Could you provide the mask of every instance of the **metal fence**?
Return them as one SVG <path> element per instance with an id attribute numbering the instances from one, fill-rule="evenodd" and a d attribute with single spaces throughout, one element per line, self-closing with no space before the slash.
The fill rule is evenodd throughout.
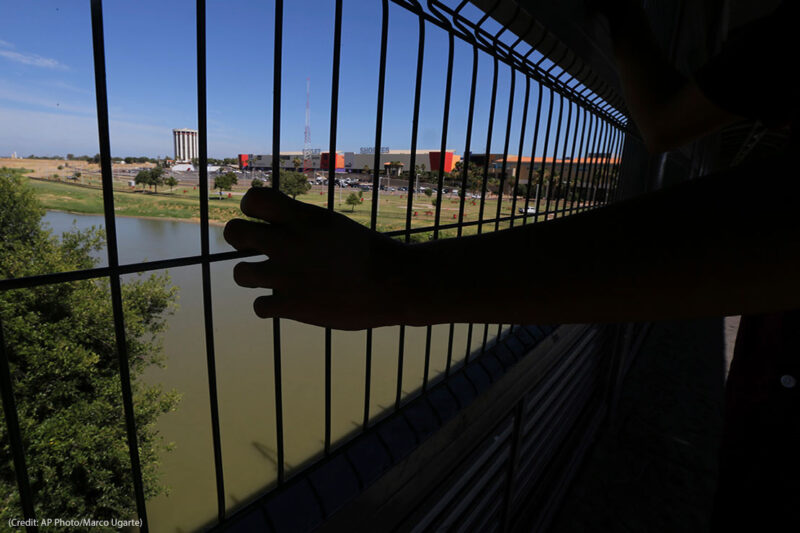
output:
<path id="1" fill-rule="evenodd" d="M 425 6 L 416 1 L 392 0 L 394 4 L 416 15 L 419 27 L 411 135 L 411 159 L 405 228 L 386 233 L 411 242 L 413 234 L 430 232 L 438 240 L 443 230 L 454 230 L 459 238 L 467 227 L 475 226 L 478 233 L 571 215 L 615 201 L 618 191 L 620 156 L 626 137 L 624 114 L 608 103 L 618 97 L 601 85 L 585 65 L 576 70 L 576 56 L 551 57 L 552 50 L 539 49 L 548 36 L 532 24 L 520 35 L 511 35 L 506 25 L 491 33 L 485 28 L 494 8 L 475 21 L 464 15 L 466 0 L 455 6 L 432 0 Z M 210 263 L 257 255 L 237 252 L 217 253 L 209 252 L 207 84 L 206 59 L 206 2 L 197 0 L 196 12 L 201 250 L 200 255 L 120 265 L 116 232 L 111 162 L 102 1 L 91 0 L 92 36 L 108 265 L 91 269 L 0 280 L 1 291 L 98 278 L 109 278 L 125 419 L 136 506 L 147 532 L 147 509 L 139 455 L 126 345 L 120 275 L 191 265 L 201 265 L 207 373 L 219 524 L 224 524 L 230 511 L 226 509 L 218 406 Z M 415 169 L 426 31 L 446 31 L 448 42 L 441 142 L 441 154 L 446 151 L 450 113 L 456 38 L 467 44 L 472 52 L 469 101 L 463 150 L 465 155 L 460 190 L 467 191 L 469 167 L 466 158 L 486 137 L 478 220 L 465 221 L 465 197 L 462 193 L 456 223 L 443 223 L 440 201 L 436 206 L 432 225 L 412 227 Z M 24 437 L 19 430 L 8 357 L 2 342 L 2 327 L 0 323 L 0 388 L 24 517 L 34 519 L 34 498 L 27 474 Z M 389 0 L 383 0 L 379 66 L 370 228 L 376 229 L 378 217 L 380 147 L 382 142 L 390 10 Z M 489 160 L 497 103 L 499 98 L 509 98 L 495 216 L 485 217 L 489 177 Z M 280 153 L 281 119 L 283 0 L 275 0 L 272 154 Z M 282 391 L 280 318 L 275 318 L 273 327 L 278 486 L 285 484 L 283 396 Z M 335 0 L 329 153 L 336 154 L 343 0 Z M 478 124 L 474 117 L 479 54 L 487 54 L 492 60 L 492 85 L 488 124 Z M 331 454 L 331 329 L 325 329 L 325 413 L 324 456 Z M 524 82 L 525 89 L 516 161 L 508 161 L 517 78 Z M 370 427 L 370 396 L 372 355 L 372 331 L 367 329 L 365 349 L 366 380 L 362 429 Z M 395 410 L 400 409 L 405 330 L 401 325 L 398 352 Z M 430 384 L 431 329 L 428 325 L 422 394 Z M 518 196 L 523 152 L 531 155 L 524 198 Z M 474 350 L 486 348 L 490 325 L 469 325 L 469 340 L 474 328 L 484 327 L 482 347 L 467 345 L 466 361 Z M 498 94 L 498 73 L 502 68 L 510 73 L 509 95 Z M 450 324 L 446 376 L 452 369 L 454 325 Z M 445 158 L 440 156 L 437 185 L 439 198 L 444 187 Z M 334 180 L 328 180 L 327 209 L 334 210 Z M 280 187 L 280 169 L 275 167 L 272 176 L 272 187 Z M 512 196 L 504 198 L 505 181 L 513 179 Z M 500 213 L 504 201 L 512 207 L 509 216 Z M 535 123 L 532 138 L 525 138 L 530 122 Z M 335 158 L 330 157 L 330 174 L 334 172 Z M 505 330 L 498 324 L 497 337 Z"/>

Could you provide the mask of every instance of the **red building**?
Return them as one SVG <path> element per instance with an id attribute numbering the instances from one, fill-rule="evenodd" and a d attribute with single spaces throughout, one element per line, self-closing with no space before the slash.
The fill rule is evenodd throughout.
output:
<path id="1" fill-rule="evenodd" d="M 441 151 L 432 151 L 428 153 L 430 166 L 429 169 L 432 171 L 438 171 L 441 160 Z M 451 172 L 457 160 L 453 158 L 455 157 L 453 152 L 445 152 L 444 163 L 444 172 Z"/>
<path id="2" fill-rule="evenodd" d="M 344 155 L 340 154 L 335 154 L 335 171 L 340 172 L 344 171 L 345 164 L 344 159 Z M 324 171 L 329 169 L 329 152 L 322 152 L 320 155 L 320 170 Z"/>

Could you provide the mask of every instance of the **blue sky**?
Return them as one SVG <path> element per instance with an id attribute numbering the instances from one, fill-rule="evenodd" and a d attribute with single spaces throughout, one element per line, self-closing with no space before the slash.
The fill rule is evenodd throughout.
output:
<path id="1" fill-rule="evenodd" d="M 0 155 L 93 154 L 98 152 L 89 1 L 17 1 L 4 2 L 0 43 Z M 167 1 L 105 1 L 104 14 L 112 155 L 172 155 L 172 129 L 197 126 L 195 31 L 195 1 Z M 275 5 L 269 1 L 207 1 L 209 157 L 230 157 L 240 153 L 267 153 L 271 152 L 273 27 Z M 303 149 L 306 77 L 311 79 L 311 120 L 312 146 L 328 150 L 334 1 L 285 1 L 282 90 L 281 150 Z M 380 31 L 381 2 L 376 0 L 344 0 L 342 54 L 337 150 L 353 151 L 374 144 Z M 409 149 L 418 30 L 417 16 L 390 2 L 390 23 L 383 145 L 395 149 Z M 447 52 L 447 33 L 427 23 L 418 148 L 440 147 Z M 447 147 L 463 154 L 472 52 L 470 47 L 456 39 L 453 93 Z M 472 152 L 485 152 L 492 76 L 492 58 L 480 53 Z M 502 152 L 508 108 L 510 69 L 500 63 L 492 152 Z M 524 93 L 524 79 L 517 74 L 510 153 L 517 152 Z M 529 155 L 537 92 L 532 91 L 524 155 Z M 498 27 L 490 20 L 487 30 Z M 545 90 L 545 109 L 550 95 Z M 469 13 L 481 15 L 469 6 Z"/>

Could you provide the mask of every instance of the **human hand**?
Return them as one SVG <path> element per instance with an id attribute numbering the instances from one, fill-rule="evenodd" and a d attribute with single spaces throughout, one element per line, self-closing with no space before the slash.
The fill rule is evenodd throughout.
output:
<path id="1" fill-rule="evenodd" d="M 275 289 L 273 295 L 257 297 L 254 302 L 255 313 L 262 318 L 283 317 L 315 325 L 351 330 L 404 323 L 408 290 L 402 288 L 407 260 L 406 245 L 367 228 L 343 215 L 315 206 L 294 200 L 271 188 L 253 188 L 246 193 L 241 202 L 242 212 L 247 216 L 264 220 L 269 224 L 241 219 L 233 219 L 225 225 L 224 238 L 237 250 L 262 252 L 270 258 L 260 262 L 240 262 L 234 268 L 234 280 L 243 287 Z"/>

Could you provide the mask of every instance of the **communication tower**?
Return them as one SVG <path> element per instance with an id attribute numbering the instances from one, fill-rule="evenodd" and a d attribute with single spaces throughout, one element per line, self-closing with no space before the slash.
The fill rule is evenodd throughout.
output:
<path id="1" fill-rule="evenodd" d="M 306 176 L 307 179 L 312 179 L 312 151 L 311 144 L 310 121 L 310 78 L 307 78 L 306 82 L 306 92 L 305 123 L 304 137 L 303 160 L 303 172 Z"/>

